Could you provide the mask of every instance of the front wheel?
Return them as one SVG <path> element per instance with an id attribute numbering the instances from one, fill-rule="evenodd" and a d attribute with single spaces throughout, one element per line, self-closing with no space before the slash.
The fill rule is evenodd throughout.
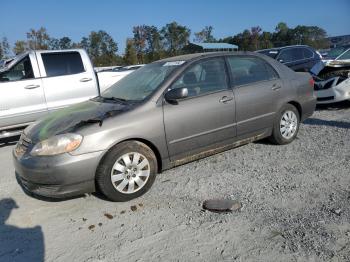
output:
<path id="1" fill-rule="evenodd" d="M 281 109 L 276 118 L 274 122 L 273 131 L 272 135 L 270 139 L 273 143 L 281 145 L 290 143 L 294 140 L 297 135 L 299 128 L 300 122 L 300 118 L 298 110 L 292 104 L 287 104 Z"/>
<path id="2" fill-rule="evenodd" d="M 98 189 L 108 198 L 113 201 L 127 201 L 140 196 L 149 190 L 155 179 L 157 172 L 157 160 L 153 151 L 143 143 L 136 141 L 127 141 L 117 145 L 112 149 L 107 154 L 102 161 L 99 166 L 96 173 L 96 181 Z"/>

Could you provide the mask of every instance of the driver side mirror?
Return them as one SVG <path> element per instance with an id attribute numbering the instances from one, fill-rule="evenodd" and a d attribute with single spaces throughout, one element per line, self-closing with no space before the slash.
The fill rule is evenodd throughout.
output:
<path id="1" fill-rule="evenodd" d="M 177 102 L 177 100 L 186 98 L 187 96 L 188 98 L 188 89 L 184 87 L 182 88 L 176 88 L 169 90 L 167 93 L 166 92 L 164 97 L 166 101 L 173 104 Z"/>

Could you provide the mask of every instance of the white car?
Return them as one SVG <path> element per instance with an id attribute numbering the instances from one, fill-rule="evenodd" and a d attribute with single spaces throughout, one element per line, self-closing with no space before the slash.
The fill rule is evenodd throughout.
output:
<path id="1" fill-rule="evenodd" d="M 338 102 L 346 100 L 350 100 L 350 78 L 345 78 L 340 76 L 336 76 L 326 80 L 318 81 L 315 82 L 315 93 L 317 97 L 317 104 L 325 104 Z"/>
<path id="2" fill-rule="evenodd" d="M 331 49 L 324 57 L 323 60 L 326 66 L 331 65 L 338 65 L 338 66 L 345 63 L 349 64 L 350 62 L 350 45 L 344 45 L 346 46 L 342 46 Z"/>
<path id="3" fill-rule="evenodd" d="M 138 65 L 126 66 L 119 68 L 111 70 L 107 70 L 98 72 L 98 77 L 100 85 L 100 88 L 101 92 L 105 90 L 115 83 L 117 82 L 124 77 L 137 69 L 143 66 L 144 66 L 144 64 L 140 64 Z"/>
<path id="4" fill-rule="evenodd" d="M 346 100 L 350 100 L 350 46 L 344 46 L 342 47 L 338 47 L 333 49 L 328 52 L 322 63 L 315 65 L 310 71 L 314 74 L 315 84 L 315 93 L 317 97 L 317 104 L 325 104 L 343 101 Z"/>

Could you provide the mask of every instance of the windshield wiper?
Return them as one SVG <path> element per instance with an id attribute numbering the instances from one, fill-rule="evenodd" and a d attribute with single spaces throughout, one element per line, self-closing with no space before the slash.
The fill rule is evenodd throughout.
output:
<path id="1" fill-rule="evenodd" d="M 117 102 L 126 103 L 128 100 L 122 98 L 114 97 L 107 97 L 99 96 L 105 101 L 113 101 Z"/>

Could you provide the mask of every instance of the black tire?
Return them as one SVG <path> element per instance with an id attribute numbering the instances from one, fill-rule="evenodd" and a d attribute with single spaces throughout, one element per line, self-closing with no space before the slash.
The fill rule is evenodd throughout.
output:
<path id="1" fill-rule="evenodd" d="M 96 185 L 98 190 L 109 199 L 112 201 L 121 202 L 128 201 L 132 199 L 136 198 L 142 195 L 148 191 L 154 183 L 158 169 L 157 159 L 153 151 L 146 145 L 138 141 L 126 141 L 118 144 L 109 151 L 104 157 L 100 163 L 97 169 L 96 174 Z M 113 184 L 111 180 L 111 175 L 112 169 L 117 160 L 124 155 L 131 152 L 135 152 L 143 155 L 148 160 L 150 173 L 146 182 L 139 190 L 133 193 L 125 193 L 119 192 Z"/>
<path id="2" fill-rule="evenodd" d="M 296 107 L 290 104 L 285 104 L 282 108 L 277 115 L 274 121 L 272 134 L 269 138 L 269 139 L 272 143 L 280 145 L 284 145 L 292 142 L 296 137 L 298 133 L 300 124 L 300 115 Z M 297 120 L 297 124 L 295 133 L 289 138 L 288 139 L 283 136 L 280 129 L 280 125 L 282 117 L 287 111 L 292 111 L 296 116 Z"/>

